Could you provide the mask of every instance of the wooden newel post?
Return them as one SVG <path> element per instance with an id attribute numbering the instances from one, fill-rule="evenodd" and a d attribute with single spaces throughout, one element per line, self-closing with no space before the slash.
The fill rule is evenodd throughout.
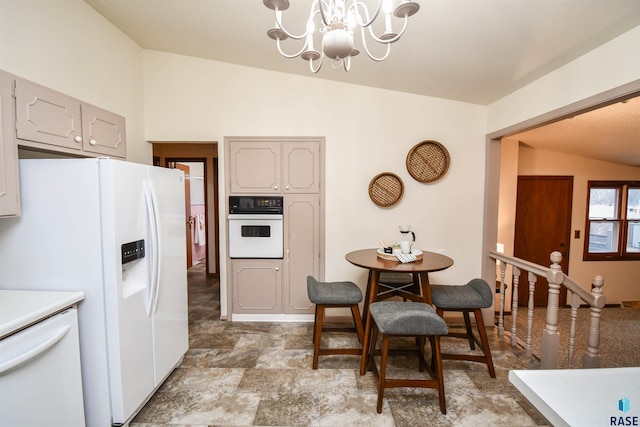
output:
<path id="1" fill-rule="evenodd" d="M 599 350 L 600 326 L 600 320 L 602 308 L 593 306 L 591 308 L 591 314 L 587 349 L 583 355 L 583 368 L 599 368 L 601 363 L 601 356 Z M 604 284 L 603 276 L 595 276 L 593 280 L 592 295 L 597 298 L 603 298 L 603 292 L 602 288 Z"/>
<path id="2" fill-rule="evenodd" d="M 558 368 L 558 363 L 559 343 L 560 337 L 557 326 L 558 322 L 559 299 L 560 289 L 562 283 L 564 279 L 564 274 L 560 266 L 562 256 L 560 252 L 555 251 L 550 254 L 551 265 L 546 278 L 549 283 L 548 302 L 546 316 L 546 326 L 542 336 L 541 365 L 541 369 L 551 369 Z"/>

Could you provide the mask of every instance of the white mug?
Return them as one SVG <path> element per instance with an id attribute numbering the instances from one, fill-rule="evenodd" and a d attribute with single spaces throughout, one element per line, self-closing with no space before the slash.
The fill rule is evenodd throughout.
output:
<path id="1" fill-rule="evenodd" d="M 411 247 L 413 242 L 409 241 L 400 241 L 400 245 L 401 251 L 403 254 L 407 254 L 411 253 Z"/>

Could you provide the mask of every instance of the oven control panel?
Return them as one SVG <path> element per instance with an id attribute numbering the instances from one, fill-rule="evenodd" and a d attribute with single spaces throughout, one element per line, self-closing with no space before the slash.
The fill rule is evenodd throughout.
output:
<path id="1" fill-rule="evenodd" d="M 283 196 L 229 196 L 229 214 L 283 214 Z"/>

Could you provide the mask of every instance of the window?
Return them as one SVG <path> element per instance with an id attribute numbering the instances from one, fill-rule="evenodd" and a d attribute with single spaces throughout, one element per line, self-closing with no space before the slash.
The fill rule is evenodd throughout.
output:
<path id="1" fill-rule="evenodd" d="M 583 259 L 586 261 L 591 260 L 640 260 L 640 182 L 602 181 L 588 181 L 588 211 L 586 227 L 586 235 Z"/>

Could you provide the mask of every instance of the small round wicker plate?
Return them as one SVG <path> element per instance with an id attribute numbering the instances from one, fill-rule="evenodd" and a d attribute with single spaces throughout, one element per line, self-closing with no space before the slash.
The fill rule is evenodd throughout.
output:
<path id="1" fill-rule="evenodd" d="M 369 195 L 371 199 L 376 205 L 385 207 L 390 206 L 398 202 L 402 198 L 404 190 L 404 184 L 400 177 L 390 172 L 385 172 L 377 175 L 372 179 L 369 185 Z"/>
<path id="2" fill-rule="evenodd" d="M 448 151 L 441 143 L 431 140 L 427 140 L 419 143 L 410 150 L 407 156 L 406 162 L 407 170 L 413 178 L 420 182 L 427 183 L 435 181 L 441 178 L 448 170 L 450 163 L 450 156 Z"/>

